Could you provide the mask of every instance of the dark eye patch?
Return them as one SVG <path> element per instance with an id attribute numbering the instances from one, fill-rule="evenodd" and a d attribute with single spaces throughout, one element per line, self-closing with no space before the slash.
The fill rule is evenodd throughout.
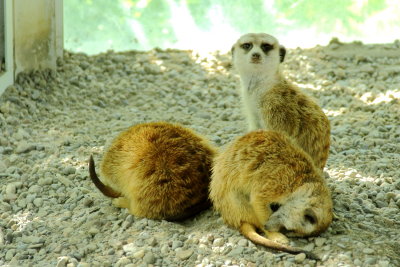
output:
<path id="1" fill-rule="evenodd" d="M 304 216 L 304 220 L 310 223 L 311 224 L 316 224 L 317 222 L 317 218 L 315 212 L 311 209 L 307 209 L 305 212 Z"/>
<path id="2" fill-rule="evenodd" d="M 316 222 L 316 221 L 314 217 L 309 215 L 305 215 L 304 217 L 306 221 L 310 222 L 308 223 L 315 224 Z"/>
<path id="3" fill-rule="evenodd" d="M 260 46 L 264 53 L 266 53 L 273 49 L 274 48 L 273 45 L 266 43 L 262 43 L 261 46 Z"/>
<path id="4" fill-rule="evenodd" d="M 277 203 L 272 203 L 271 202 L 270 207 L 272 211 L 272 212 L 276 212 L 281 206 L 281 204 Z"/>
<path id="5" fill-rule="evenodd" d="M 240 46 L 240 47 L 244 49 L 245 50 L 250 50 L 253 46 L 253 44 L 251 43 L 245 43 Z"/>

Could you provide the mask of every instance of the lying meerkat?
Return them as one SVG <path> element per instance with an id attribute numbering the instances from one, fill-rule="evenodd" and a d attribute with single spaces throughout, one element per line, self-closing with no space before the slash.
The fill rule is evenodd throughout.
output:
<path id="1" fill-rule="evenodd" d="M 208 196 L 208 189 L 210 180 L 212 163 L 216 150 L 206 139 L 190 130 L 179 125 L 161 122 L 141 124 L 131 127 L 117 136 L 104 155 L 101 165 L 101 181 L 96 175 L 94 162 L 91 156 L 89 163 L 90 177 L 98 189 L 105 195 L 112 198 L 115 206 L 128 209 L 130 213 L 136 216 L 154 219 L 164 219 L 172 221 L 185 219 L 211 206 Z"/>
<path id="2" fill-rule="evenodd" d="M 332 202 L 330 192 L 320 172 L 314 165 L 309 155 L 300 148 L 285 134 L 275 131 L 257 130 L 238 138 L 227 146 L 226 150 L 215 157 L 212 178 L 210 185 L 210 197 L 216 210 L 220 213 L 226 224 L 239 230 L 246 237 L 257 244 L 291 253 L 305 253 L 312 258 L 316 256 L 300 249 L 287 246 L 288 240 L 284 234 L 301 237 L 317 235 L 327 229 L 332 220 Z M 267 238 L 260 235 L 257 231 L 263 232 Z"/>
<path id="3" fill-rule="evenodd" d="M 317 167 L 323 170 L 327 160 L 329 152 L 330 140 L 330 125 L 327 117 L 315 101 L 310 97 L 305 94 L 297 87 L 286 80 L 282 75 L 280 71 L 280 63 L 284 61 L 286 50 L 283 46 L 280 46 L 277 39 L 270 35 L 263 33 L 250 33 L 240 37 L 232 48 L 233 66 L 239 73 L 241 81 L 241 94 L 247 119 L 249 124 L 249 131 L 259 129 L 275 130 L 284 132 L 293 138 L 301 148 L 303 148 L 311 157 L 314 161 Z"/>

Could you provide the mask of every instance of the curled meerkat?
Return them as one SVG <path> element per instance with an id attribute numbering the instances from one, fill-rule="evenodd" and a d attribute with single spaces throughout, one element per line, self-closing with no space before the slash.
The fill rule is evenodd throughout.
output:
<path id="1" fill-rule="evenodd" d="M 294 254 L 303 252 L 315 259 L 314 255 L 300 249 L 287 246 L 288 240 L 285 235 L 303 237 L 316 235 L 326 230 L 332 221 L 332 201 L 330 193 L 320 172 L 314 165 L 309 155 L 300 148 L 285 134 L 275 131 L 257 130 L 238 138 L 227 146 L 226 150 L 220 153 L 214 160 L 212 179 L 210 185 L 210 197 L 216 210 L 220 213 L 225 223 L 234 228 L 239 229 L 242 234 L 255 243 Z M 267 238 L 260 235 L 257 231 L 263 232 Z"/>
<path id="2" fill-rule="evenodd" d="M 263 129 L 280 131 L 284 132 L 294 139 L 298 145 L 308 153 L 314 161 L 316 166 L 322 170 L 325 165 L 329 154 L 330 138 L 330 125 L 327 117 L 315 101 L 309 96 L 305 94 L 297 87 L 286 80 L 282 75 L 280 71 L 280 63 L 284 61 L 286 50 L 283 46 L 280 46 L 278 40 L 273 36 L 263 33 L 250 33 L 241 36 L 232 48 L 233 66 L 239 73 L 241 81 L 241 94 L 245 112 L 249 126 L 249 131 L 257 129 Z"/>
<path id="3" fill-rule="evenodd" d="M 101 181 L 96 175 L 93 157 L 89 161 L 89 170 L 92 181 L 103 194 L 114 199 L 113 204 L 118 207 L 127 208 L 132 215 L 154 219 L 164 219 L 172 221 L 186 219 L 211 206 L 208 196 L 208 189 L 210 180 L 212 163 L 216 150 L 206 139 L 190 130 L 179 125 L 162 122 L 154 122 L 141 124 L 131 127 L 115 138 L 106 152 L 101 163 Z"/>

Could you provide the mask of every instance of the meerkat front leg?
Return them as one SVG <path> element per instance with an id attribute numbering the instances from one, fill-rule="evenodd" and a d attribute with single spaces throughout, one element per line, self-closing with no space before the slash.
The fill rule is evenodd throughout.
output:
<path id="1" fill-rule="evenodd" d="M 254 196 L 250 201 L 251 206 L 252 206 L 256 216 L 259 222 L 261 222 L 262 227 L 259 227 L 264 233 L 267 238 L 273 241 L 278 242 L 285 245 L 289 243 L 289 242 L 288 238 L 284 235 L 282 233 L 278 232 L 267 231 L 264 227 L 264 225 L 268 220 L 272 213 L 272 211 L 269 206 L 269 204 L 267 208 L 265 204 L 266 203 L 264 203 L 258 199 L 257 195 L 252 195 Z"/>
<path id="2" fill-rule="evenodd" d="M 286 236 L 279 232 L 272 232 L 265 229 L 262 229 L 264 233 L 267 238 L 273 241 L 278 242 L 285 245 L 289 244 L 289 240 Z"/>

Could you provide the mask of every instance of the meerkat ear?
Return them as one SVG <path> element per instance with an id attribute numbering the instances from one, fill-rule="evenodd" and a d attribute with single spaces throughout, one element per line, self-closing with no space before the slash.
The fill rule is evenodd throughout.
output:
<path id="1" fill-rule="evenodd" d="M 286 50 L 284 46 L 280 45 L 279 49 L 280 61 L 281 62 L 283 62 L 286 54 Z"/>

